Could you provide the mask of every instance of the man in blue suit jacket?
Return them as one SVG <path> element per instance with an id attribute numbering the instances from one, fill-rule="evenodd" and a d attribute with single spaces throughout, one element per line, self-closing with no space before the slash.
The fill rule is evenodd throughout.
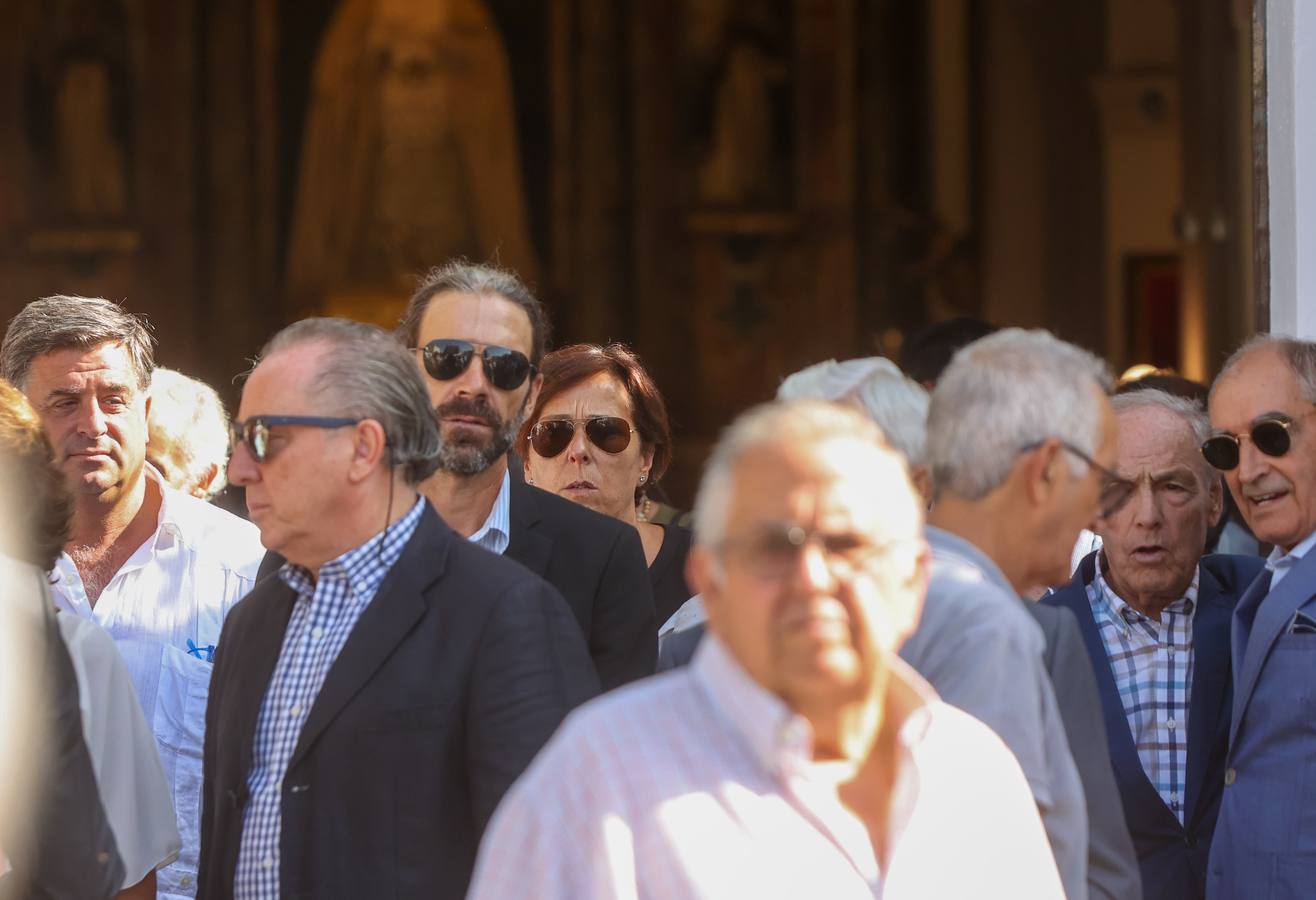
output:
<path id="1" fill-rule="evenodd" d="M 1070 609 L 1076 615 L 1100 693 L 1108 748 L 1129 830 L 1138 854 L 1144 897 L 1148 900 L 1197 900 L 1205 895 L 1207 858 L 1220 804 L 1229 712 L 1229 636 L 1231 615 L 1238 596 L 1263 567 L 1259 558 L 1202 555 L 1209 526 L 1221 514 L 1221 481 L 1197 449 L 1211 429 L 1204 411 L 1192 402 L 1152 389 L 1116 396 L 1112 402 L 1118 424 L 1117 468 L 1136 488 L 1127 504 L 1097 524 L 1104 549 L 1085 557 L 1070 584 L 1044 598 L 1044 604 Z"/>
<path id="2" fill-rule="evenodd" d="M 1310 898 L 1316 891 L 1316 555 L 1310 552 L 1316 533 L 1316 343 L 1262 335 L 1232 355 L 1215 382 L 1209 402 L 1213 437 L 1203 445 L 1203 455 L 1226 475 L 1231 492 L 1257 539 L 1275 545 L 1263 573 L 1240 598 L 1232 622 L 1233 703 L 1221 809 L 1210 857 L 1208 898 Z"/>

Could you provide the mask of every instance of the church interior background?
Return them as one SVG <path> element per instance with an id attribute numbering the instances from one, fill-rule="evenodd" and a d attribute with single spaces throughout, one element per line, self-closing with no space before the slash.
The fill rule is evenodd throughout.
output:
<path id="1" fill-rule="evenodd" d="M 538 288 L 554 319 L 554 343 L 618 340 L 634 345 L 668 398 L 679 443 L 668 489 L 686 502 L 709 442 L 736 411 L 771 395 L 783 375 L 822 358 L 897 353 L 904 335 L 928 322 L 969 313 L 1002 325 L 1043 326 L 1105 355 L 1116 369 L 1145 362 L 1204 379 L 1259 321 L 1254 289 L 1251 2 L 1237 0 L 376 0 L 5 0 L 0 51 L 0 312 L 6 320 L 29 299 L 54 293 L 89 293 L 120 300 L 155 324 L 160 362 L 208 380 L 235 404 L 234 376 L 276 328 L 305 314 L 343 314 L 392 326 L 420 272 L 456 253 L 513 266 Z"/>

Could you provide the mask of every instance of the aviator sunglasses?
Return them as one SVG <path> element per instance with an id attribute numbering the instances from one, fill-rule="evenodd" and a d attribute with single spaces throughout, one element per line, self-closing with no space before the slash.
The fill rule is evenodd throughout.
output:
<path id="1" fill-rule="evenodd" d="M 1240 442 L 1243 437 L 1247 437 L 1261 453 L 1271 457 L 1280 457 L 1286 454 L 1292 446 L 1290 429 L 1295 422 L 1287 417 L 1269 416 L 1256 421 L 1247 435 L 1219 434 L 1207 439 L 1199 449 L 1207 462 L 1220 471 L 1230 471 L 1237 467 L 1240 461 Z"/>
<path id="2" fill-rule="evenodd" d="M 446 381 L 456 378 L 466 371 L 477 352 L 475 345 L 468 341 L 452 339 L 435 339 L 419 349 L 422 355 L 424 367 L 428 374 L 437 380 Z M 489 383 L 500 390 L 509 391 L 520 387 L 536 368 L 523 353 L 509 348 L 487 344 L 480 353 L 484 374 Z"/>
<path id="3" fill-rule="evenodd" d="M 233 421 L 230 425 L 230 434 L 234 450 L 240 444 L 245 444 L 253 459 L 258 463 L 263 463 L 269 458 L 270 452 L 269 440 L 271 427 L 292 425 L 331 429 L 339 428 L 357 424 L 361 420 L 352 418 L 285 415 L 273 415 L 271 416 L 254 416 L 242 421 Z"/>
<path id="4" fill-rule="evenodd" d="M 571 444 L 577 425 L 583 425 L 586 437 L 598 448 L 610 454 L 619 454 L 629 446 L 634 429 L 625 419 L 613 416 L 593 416 L 583 419 L 549 419 L 538 422 L 530 430 L 529 443 L 538 455 L 546 459 L 556 457 Z"/>

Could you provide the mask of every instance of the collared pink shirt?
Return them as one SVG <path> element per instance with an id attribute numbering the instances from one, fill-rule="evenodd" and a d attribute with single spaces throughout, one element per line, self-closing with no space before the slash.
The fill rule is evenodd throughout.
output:
<path id="1" fill-rule="evenodd" d="M 836 786 L 848 773 L 834 765 L 813 762 L 811 726 L 749 677 L 715 636 L 708 634 L 690 667 L 628 686 L 597 699 L 572 715 L 499 806 L 481 848 L 470 898 L 799 898 L 1063 898 L 1062 888 L 1030 791 L 1012 755 L 986 725 L 937 700 L 931 688 L 897 658 L 888 662 L 894 677 L 913 687 L 927 702 L 907 718 L 899 734 L 900 755 L 888 831 L 888 870 L 881 871 L 865 826 L 838 800 Z"/>

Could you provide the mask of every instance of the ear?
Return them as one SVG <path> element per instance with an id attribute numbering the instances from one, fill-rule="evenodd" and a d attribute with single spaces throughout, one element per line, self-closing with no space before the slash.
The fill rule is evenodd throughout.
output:
<path id="1" fill-rule="evenodd" d="M 530 380 L 530 385 L 523 408 L 527 413 L 534 409 L 538 397 L 544 380 L 542 373 L 537 372 Z"/>
<path id="2" fill-rule="evenodd" d="M 706 605 L 718 592 L 724 580 L 723 563 L 706 547 L 697 544 L 692 546 L 686 560 L 685 569 L 687 583 L 695 593 L 703 595 Z"/>
<path id="3" fill-rule="evenodd" d="M 193 494 L 203 499 L 209 495 L 210 488 L 220 471 L 219 466 L 214 463 L 210 463 L 206 468 L 202 475 L 197 479 L 193 489 Z"/>
<path id="4" fill-rule="evenodd" d="M 929 467 L 925 465 L 911 465 L 909 470 L 912 484 L 922 499 L 924 510 L 930 509 L 933 501 L 931 473 Z"/>
<path id="5" fill-rule="evenodd" d="M 1224 510 L 1223 488 L 1223 479 L 1213 473 L 1209 477 L 1210 485 L 1208 489 L 1208 523 L 1212 526 L 1219 523 Z"/>
<path id="6" fill-rule="evenodd" d="M 1064 463 L 1059 458 L 1060 444 L 1055 438 L 1049 438 L 1034 450 L 1022 456 L 1016 464 L 1015 475 L 1024 479 L 1024 490 L 1031 503 L 1035 506 L 1045 505 L 1055 492 L 1058 484 L 1056 466 Z"/>
<path id="7" fill-rule="evenodd" d="M 641 452 L 641 473 L 647 476 L 651 470 L 655 453 L 655 448 L 651 445 L 646 447 L 642 445 Z"/>
<path id="8" fill-rule="evenodd" d="M 388 449 L 385 434 L 381 424 L 373 419 L 365 419 L 354 426 L 352 456 L 348 472 L 349 480 L 356 484 L 371 476 L 382 463 L 387 466 Z"/>

